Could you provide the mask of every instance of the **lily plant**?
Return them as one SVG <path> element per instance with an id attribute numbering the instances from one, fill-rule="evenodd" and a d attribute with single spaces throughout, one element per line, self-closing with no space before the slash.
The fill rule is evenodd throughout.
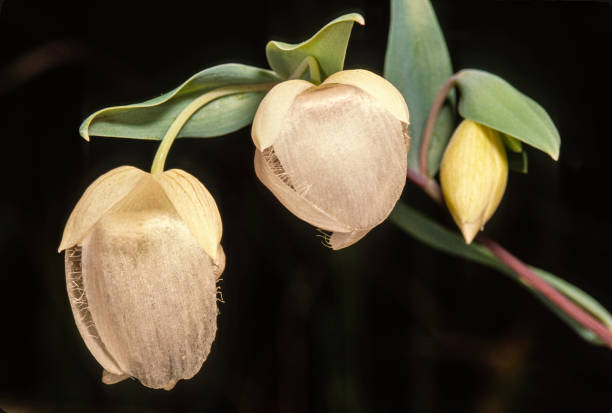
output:
<path id="1" fill-rule="evenodd" d="M 111 384 L 132 376 L 148 387 L 170 389 L 179 381 L 196 375 L 209 353 L 217 328 L 217 281 L 225 266 L 221 217 L 213 196 L 199 180 L 185 171 L 163 169 L 174 139 L 220 137 L 252 124 L 251 133 L 254 145 L 254 166 L 257 177 L 290 212 L 324 232 L 324 244 L 334 250 L 351 247 L 387 218 L 409 235 L 435 249 L 494 268 L 523 285 L 589 343 L 612 347 L 612 317 L 596 300 L 577 287 L 544 270 L 529 266 L 482 232 L 503 199 L 509 172 L 527 173 L 527 145 L 558 159 L 560 152 L 560 136 L 548 113 L 536 102 L 497 75 L 481 70 L 452 68 L 446 43 L 429 0 L 391 0 L 391 22 L 383 74 L 358 69 L 344 70 L 346 51 L 354 24 L 366 25 L 360 13 L 343 14 L 298 45 L 271 40 L 264 49 L 270 69 L 232 63 L 215 66 L 197 73 L 171 91 L 144 102 L 101 109 L 86 118 L 79 131 L 87 142 L 93 136 L 160 141 L 149 173 L 130 166 L 119 167 L 100 177 L 87 189 L 68 220 L 59 250 L 65 252 L 67 287 L 76 323 L 86 345 L 104 369 L 103 382 Z M 419 187 L 450 214 L 459 229 L 451 229 L 431 219 L 400 198 L 406 183 Z"/>

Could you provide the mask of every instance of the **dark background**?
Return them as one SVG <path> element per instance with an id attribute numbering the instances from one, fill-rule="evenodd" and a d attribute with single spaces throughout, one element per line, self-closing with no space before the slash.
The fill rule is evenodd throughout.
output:
<path id="1" fill-rule="evenodd" d="M 219 63 L 237 62 L 267 67 L 264 52 L 266 40 L 303 41 L 330 20 L 348 11 L 362 12 L 368 25 L 354 28 L 345 67 L 363 67 L 382 74 L 389 15 L 387 1 L 341 0 L 219 2 L 213 10 L 210 2 L 131 2 L 124 0 L 69 2 L 6 0 L 0 11 L 0 233 L 2 274 L 0 288 L 0 407 L 9 412 L 310 412 L 610 412 L 612 408 L 612 351 L 585 343 L 522 287 L 495 271 L 432 251 L 385 222 L 356 245 L 335 253 L 322 246 L 315 229 L 293 217 L 257 180 L 252 169 L 253 148 L 248 128 L 222 138 L 177 141 L 166 166 L 184 168 L 205 183 L 217 200 L 224 222 L 223 244 L 229 260 L 221 284 L 225 303 L 220 305 L 219 329 L 211 354 L 199 374 L 169 392 L 150 390 L 131 380 L 108 387 L 101 383 L 101 369 L 80 338 L 66 297 L 63 256 L 56 252 L 67 217 L 86 187 L 101 174 L 124 163 L 148 169 L 157 145 L 152 142 L 94 138 L 87 144 L 76 131 L 84 117 L 101 107 L 144 100 L 171 89 L 197 71 Z M 540 266 L 580 286 L 612 310 L 612 281 L 609 268 L 610 192 L 610 55 L 612 40 L 612 7 L 606 2 L 568 1 L 512 1 L 464 2 L 436 0 L 434 6 L 447 39 L 455 69 L 470 67 L 495 72 L 543 105 L 557 125 L 563 141 L 559 163 L 531 149 L 529 175 L 511 174 L 503 203 L 487 228 L 487 233 L 529 263 Z M 408 182 L 402 199 L 451 226 L 444 214 Z M 20 66 L 24 54 L 39 50 Z"/>

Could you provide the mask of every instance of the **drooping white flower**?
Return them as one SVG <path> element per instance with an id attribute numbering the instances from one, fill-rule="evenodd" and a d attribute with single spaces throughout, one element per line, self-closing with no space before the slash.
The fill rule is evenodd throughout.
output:
<path id="1" fill-rule="evenodd" d="M 199 371 L 209 352 L 216 333 L 217 306 L 216 301 L 216 281 L 224 268 L 225 258 L 220 242 L 222 231 L 221 219 L 215 201 L 206 189 L 196 178 L 181 170 L 171 170 L 152 175 L 133 167 L 125 166 L 114 169 L 98 178 L 85 192 L 68 219 L 59 251 L 65 250 L 66 276 L 69 297 L 77 327 L 88 348 L 103 368 L 103 383 L 112 384 L 129 377 L 137 378 L 144 386 L 169 390 L 181 379 L 191 378 Z"/>
<path id="2" fill-rule="evenodd" d="M 257 148 L 254 161 L 256 174 L 263 184 L 270 189 L 283 205 L 299 218 L 317 227 L 333 232 L 328 241 L 333 249 L 340 249 L 353 244 L 388 217 L 400 196 L 406 180 L 409 118 L 408 109 L 400 92 L 382 77 L 366 70 L 348 70 L 335 73 L 318 86 L 303 80 L 288 80 L 277 85 L 265 96 L 256 113 L 252 129 L 252 138 Z"/>

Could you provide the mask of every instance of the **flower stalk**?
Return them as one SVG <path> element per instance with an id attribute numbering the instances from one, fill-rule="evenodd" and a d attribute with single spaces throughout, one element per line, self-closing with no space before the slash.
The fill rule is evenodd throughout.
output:
<path id="1" fill-rule="evenodd" d="M 300 79 L 303 74 L 308 70 L 309 71 L 310 79 L 313 84 L 317 85 L 321 83 L 321 79 L 320 68 L 317 59 L 313 56 L 307 56 L 297 67 L 288 80 Z"/>
<path id="2" fill-rule="evenodd" d="M 249 92 L 266 91 L 272 88 L 277 83 L 262 83 L 258 84 L 235 85 L 217 88 L 202 95 L 193 101 L 183 109 L 171 125 L 162 139 L 155 156 L 153 162 L 151 169 L 152 174 L 163 172 L 166 159 L 169 151 L 174 141 L 185 124 L 196 112 L 209 103 L 217 99 L 230 95 Z"/>

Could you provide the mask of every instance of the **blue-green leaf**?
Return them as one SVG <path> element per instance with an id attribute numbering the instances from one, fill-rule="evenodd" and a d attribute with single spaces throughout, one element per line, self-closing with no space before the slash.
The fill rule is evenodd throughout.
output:
<path id="1" fill-rule="evenodd" d="M 434 11 L 429 0 L 391 0 L 391 22 L 385 61 L 384 76 L 401 91 L 407 103 L 410 113 L 410 123 L 409 128 L 411 140 L 408 162 L 410 168 L 418 170 L 418 158 L 423 129 L 431 107 L 440 88 L 451 76 L 453 72 L 448 50 Z M 450 93 L 448 103 L 441 110 L 433 133 L 428 155 L 428 171 L 431 176 L 436 174 L 445 148 L 454 128 L 454 93 Z"/>
<path id="2" fill-rule="evenodd" d="M 106 108 L 94 113 L 84 120 L 80 128 L 80 135 L 88 141 L 90 135 L 112 137 L 158 140 L 162 138 L 170 125 L 181 111 L 194 99 L 209 91 L 223 86 L 249 84 L 270 83 L 270 87 L 281 80 L 271 71 L 240 64 L 224 64 L 201 71 L 173 90 L 158 97 L 140 103 Z M 215 100 L 202 108 L 192 116 L 181 130 L 178 137 L 210 137 L 223 135 L 239 129 L 251 123 L 258 106 L 266 92 L 248 92 L 225 96 Z"/>
<path id="3" fill-rule="evenodd" d="M 554 124 L 544 109 L 534 101 L 517 90 L 502 78 L 481 70 L 466 69 L 459 72 L 457 79 L 457 85 L 461 94 L 459 102 L 459 112 L 463 117 L 480 123 L 502 132 L 540 150 L 550 155 L 554 160 L 558 159 L 560 148 L 560 136 Z"/>
<path id="4" fill-rule="evenodd" d="M 266 47 L 266 55 L 270 67 L 284 79 L 289 78 L 303 61 L 310 56 L 314 57 L 320 66 L 322 80 L 334 73 L 343 69 L 347 46 L 354 22 L 365 25 L 363 17 L 357 13 L 351 13 L 342 16 L 330 22 L 309 39 L 299 44 L 290 44 L 278 41 L 270 41 Z"/>
<path id="5" fill-rule="evenodd" d="M 452 255 L 459 256 L 490 267 L 508 275 L 531 292 L 577 332 L 584 339 L 594 344 L 602 344 L 601 340 L 591 331 L 579 324 L 541 294 L 521 281 L 517 274 L 501 262 L 484 247 L 476 243 L 466 244 L 462 237 L 436 223 L 400 201 L 390 216 L 390 220 L 400 228 L 418 240 L 434 248 Z M 607 310 L 593 298 L 575 286 L 543 270 L 533 267 L 529 267 L 556 289 L 610 328 L 612 328 L 612 317 Z"/>

